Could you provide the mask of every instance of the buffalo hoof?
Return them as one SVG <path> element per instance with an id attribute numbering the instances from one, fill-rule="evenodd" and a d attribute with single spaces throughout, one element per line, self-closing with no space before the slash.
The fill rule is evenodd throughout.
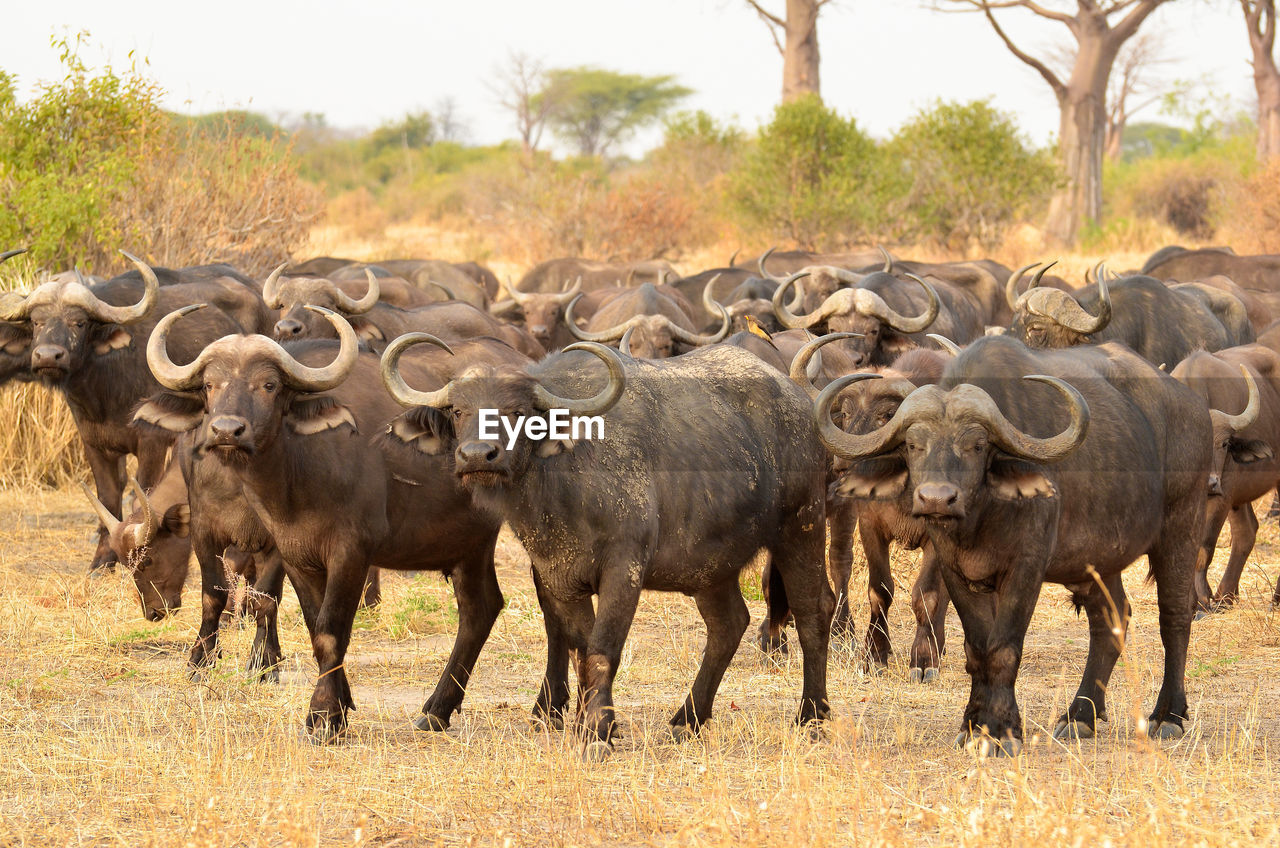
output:
<path id="1" fill-rule="evenodd" d="M 274 664 L 261 670 L 258 679 L 260 683 L 267 683 L 276 684 L 280 682 L 280 672 L 278 664 Z"/>
<path id="2" fill-rule="evenodd" d="M 601 763 L 609 759 L 613 753 L 613 747 L 610 742 L 599 740 L 595 740 L 586 743 L 582 751 L 582 758 L 584 762 L 591 763 Z"/>
<path id="3" fill-rule="evenodd" d="M 326 715 L 313 714 L 307 728 L 308 738 L 313 745 L 333 745 L 341 743 L 346 733 L 346 725 L 344 719 L 331 719 Z"/>
<path id="4" fill-rule="evenodd" d="M 413 725 L 417 730 L 427 732 L 442 732 L 448 730 L 449 726 L 448 721 L 442 719 L 437 716 L 426 713 L 422 713 L 413 720 Z"/>
<path id="5" fill-rule="evenodd" d="M 1054 739 L 1063 740 L 1076 740 L 1093 738 L 1096 730 L 1085 722 L 1074 720 L 1060 720 L 1055 727 L 1052 735 Z"/>
<path id="6" fill-rule="evenodd" d="M 1023 742 L 1011 736 L 1006 736 L 1001 740 L 997 740 L 987 735 L 976 736 L 967 732 L 962 732 L 955 739 L 955 746 L 974 754 L 979 758 L 998 757 L 1017 757 L 1023 752 Z"/>
<path id="7" fill-rule="evenodd" d="M 1163 721 L 1156 725 L 1149 727 L 1148 732 L 1150 738 L 1157 740 L 1174 740 L 1182 738 L 1185 734 L 1185 730 L 1179 723 L 1171 721 Z"/>
<path id="8" fill-rule="evenodd" d="M 937 681 L 939 677 L 939 670 L 935 667 L 930 667 L 924 668 L 918 667 L 914 667 L 909 670 L 909 681 L 914 683 L 929 684 Z"/>
<path id="9" fill-rule="evenodd" d="M 673 740 L 677 743 L 682 744 L 690 741 L 696 738 L 698 734 L 698 728 L 687 724 L 673 724 L 671 727 L 671 733 Z"/>
<path id="10" fill-rule="evenodd" d="M 535 711 L 530 718 L 530 725 L 534 730 L 543 731 L 563 731 L 565 727 L 564 717 L 562 712 L 556 711 L 549 714 L 541 711 Z"/>

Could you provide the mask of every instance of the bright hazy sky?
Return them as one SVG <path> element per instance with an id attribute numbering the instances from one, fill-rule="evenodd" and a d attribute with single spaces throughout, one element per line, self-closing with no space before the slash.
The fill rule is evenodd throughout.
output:
<path id="1" fill-rule="evenodd" d="M 685 104 L 753 129 L 766 119 L 780 97 L 781 60 L 762 21 L 740 0 L 366 0 L 358 3 L 329 0 L 217 0 L 207 3 L 142 0 L 37 0 L 12 4 L 6 11 L 0 67 L 17 75 L 24 95 L 36 81 L 60 76 L 51 34 L 84 29 L 93 37 L 86 59 L 123 65 L 130 50 L 150 59 L 150 73 L 167 91 L 167 107 L 189 113 L 243 106 L 277 118 L 281 113 L 322 112 L 334 127 L 372 127 L 416 109 L 428 109 L 452 96 L 472 142 L 489 143 L 516 135 L 511 121 L 485 83 L 513 49 L 541 58 L 550 66 L 593 65 L 642 74 L 672 74 L 696 92 Z M 1047 84 L 1006 50 L 980 14 L 944 14 L 926 8 L 923 0 L 839 0 L 824 9 L 819 23 L 823 99 L 881 138 L 934 99 L 994 98 L 1037 141 L 1046 141 L 1057 129 L 1057 109 Z M 1238 108 L 1252 108 L 1252 77 L 1243 16 L 1236 0 L 1174 0 L 1156 12 L 1143 29 L 1163 33 L 1172 62 L 1159 71 L 1164 77 L 1202 82 L 1204 91 Z M 1065 28 L 1019 9 L 998 13 L 1024 49 L 1043 50 L 1071 40 Z M 656 141 L 654 130 L 627 147 L 635 153 Z M 764 4 L 782 15 L 784 0 L 764 0 Z"/>

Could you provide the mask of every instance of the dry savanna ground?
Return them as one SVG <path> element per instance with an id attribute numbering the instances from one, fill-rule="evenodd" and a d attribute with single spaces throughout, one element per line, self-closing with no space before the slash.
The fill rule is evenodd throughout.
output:
<path id="1" fill-rule="evenodd" d="M 983 760 L 951 746 L 967 691 L 958 620 L 950 615 L 942 678 L 929 687 L 907 682 L 904 660 L 912 623 L 903 588 L 913 576 L 915 555 L 896 557 L 900 601 L 890 613 L 896 654 L 888 676 L 864 676 L 855 650 L 836 650 L 829 671 L 835 721 L 817 742 L 791 728 L 801 680 L 797 653 L 774 665 L 746 637 L 721 687 L 715 718 L 697 741 L 670 742 L 665 721 L 683 697 L 700 659 L 704 632 L 690 600 L 647 593 L 628 643 L 617 689 L 625 736 L 609 762 L 585 765 L 567 736 L 533 729 L 527 720 L 545 654 L 540 616 L 521 547 L 504 533 L 498 563 L 507 605 L 481 657 L 461 715 L 446 734 L 422 734 L 409 726 L 446 658 L 457 618 L 448 586 L 435 574 L 388 576 L 380 609 L 360 613 L 348 662 L 358 708 L 346 744 L 315 748 L 302 735 L 303 716 L 316 673 L 297 602 L 287 589 L 280 621 L 286 661 L 281 684 L 260 684 L 242 672 L 253 631 L 227 627 L 221 664 L 199 680 L 188 679 L 184 658 L 198 626 L 198 579 L 193 572 L 183 609 L 160 625 L 142 621 L 127 577 L 88 578 L 90 513 L 78 491 L 20 490 L 0 495 L 0 845 L 264 845 L 899 844 L 1219 844 L 1280 842 L 1277 695 L 1280 627 L 1267 602 L 1279 564 L 1277 530 L 1267 524 L 1246 572 L 1241 606 L 1195 624 L 1187 675 L 1194 719 L 1184 740 L 1156 747 L 1134 731 L 1158 689 L 1160 662 L 1154 588 L 1144 584 L 1142 563 L 1130 570 L 1127 585 L 1137 609 L 1099 739 L 1062 745 L 1045 737 L 1074 690 L 1084 662 L 1087 630 L 1059 588 L 1046 588 L 1030 633 L 1018 690 L 1033 742 L 1017 760 Z M 865 623 L 863 589 L 855 587 L 855 615 Z M 756 622 L 764 606 L 746 577 Z"/>

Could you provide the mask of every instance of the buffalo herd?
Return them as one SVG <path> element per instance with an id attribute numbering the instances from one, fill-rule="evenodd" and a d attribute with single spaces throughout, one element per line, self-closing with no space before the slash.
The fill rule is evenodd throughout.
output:
<path id="1" fill-rule="evenodd" d="M 128 568 L 148 620 L 177 610 L 193 552 L 201 573 L 201 625 L 189 658 L 193 672 L 216 661 L 232 571 L 248 581 L 257 630 L 248 667 L 272 681 L 282 659 L 275 621 L 285 579 L 295 588 L 319 670 L 305 725 L 317 743 L 341 739 L 354 704 L 344 664 L 358 607 L 379 602 L 379 570 L 440 571 L 451 583 L 459 612 L 455 645 L 414 726 L 426 732 L 447 729 L 504 602 L 495 567 L 495 544 L 505 523 L 527 551 L 547 637 L 546 668 L 532 712 L 539 723 L 577 733 L 585 758 L 607 757 L 618 734 L 612 690 L 642 590 L 680 592 L 693 598 L 708 632 L 701 666 L 669 724 L 676 740 L 696 735 L 751 621 L 739 574 L 764 552 L 762 651 L 786 652 L 793 627 L 804 669 L 796 722 L 817 733 L 830 713 L 826 678 L 829 644 L 855 641 L 849 594 L 856 533 L 868 563 L 869 618 L 860 651 L 868 671 L 886 668 L 891 652 L 886 618 L 895 593 L 889 555 L 893 543 L 922 553 L 910 600 L 917 624 L 908 667 L 912 682 L 937 679 L 948 606 L 957 609 L 971 688 L 958 739 L 993 754 L 1017 754 L 1025 731 L 1014 690 L 1029 624 L 1044 583 L 1064 585 L 1089 623 L 1088 655 L 1078 690 L 1053 729 L 1059 739 L 1094 736 L 1131 612 L 1121 572 L 1144 555 L 1156 587 L 1164 676 L 1145 728 L 1154 739 L 1180 738 L 1190 714 L 1184 676 L 1193 619 L 1234 604 L 1259 525 L 1252 504 L 1280 484 L 1280 271 L 1280 257 L 1167 247 L 1127 275 L 1095 266 L 1076 287 L 1041 262 L 1015 271 L 989 260 L 923 264 L 876 253 L 771 252 L 682 278 L 666 261 L 619 264 L 566 258 L 540 263 L 515 284 L 474 263 L 400 259 L 373 264 L 323 257 L 254 279 L 225 264 L 166 270 L 125 254 L 135 270 L 104 281 L 65 271 L 22 292 L 0 293 L 0 382 L 42 382 L 66 398 L 94 478 L 88 497 L 101 523 L 90 569 Z M 1231 524 L 1231 557 L 1215 590 L 1207 574 L 1223 524 Z"/>

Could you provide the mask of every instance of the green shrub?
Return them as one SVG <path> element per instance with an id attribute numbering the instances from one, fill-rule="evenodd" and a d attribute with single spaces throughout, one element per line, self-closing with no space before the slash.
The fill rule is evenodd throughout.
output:
<path id="1" fill-rule="evenodd" d="M 909 188 L 906 200 L 906 217 L 915 237 L 934 241 L 952 248 L 963 248 L 974 243 L 988 250 L 997 246 L 1009 225 L 1042 209 L 1056 181 L 1056 170 L 1047 152 L 1034 150 L 1022 135 L 1012 117 L 991 107 L 989 102 L 952 103 L 939 101 L 932 107 L 917 114 L 895 134 L 888 151 L 908 175 Z"/>
<path id="2" fill-rule="evenodd" d="M 853 118 L 847 119 L 828 109 L 815 94 L 778 106 L 770 124 L 763 128 L 730 177 L 730 194 L 734 207 L 747 228 L 756 228 L 810 250 L 821 244 L 832 246 L 865 240 L 893 219 L 890 201 L 900 179 L 886 164 L 874 141 L 859 129 Z"/>

